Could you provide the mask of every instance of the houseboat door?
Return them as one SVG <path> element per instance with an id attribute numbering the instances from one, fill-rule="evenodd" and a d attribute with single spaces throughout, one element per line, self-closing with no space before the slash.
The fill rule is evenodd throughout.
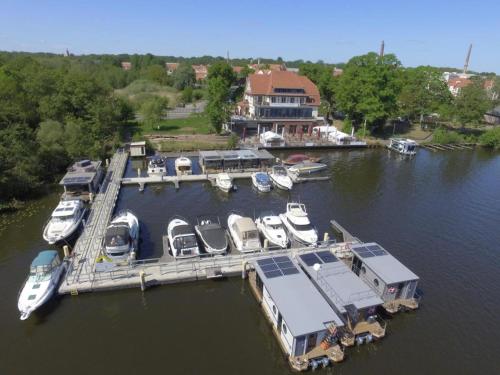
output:
<path id="1" fill-rule="evenodd" d="M 306 353 L 312 350 L 316 347 L 317 335 L 318 334 L 314 333 L 309 335 L 308 334 Z"/>
<path id="2" fill-rule="evenodd" d="M 405 285 L 404 283 L 399 283 L 398 286 L 397 295 L 396 293 L 395 299 L 400 299 L 403 294 L 403 290 L 406 290 Z"/>

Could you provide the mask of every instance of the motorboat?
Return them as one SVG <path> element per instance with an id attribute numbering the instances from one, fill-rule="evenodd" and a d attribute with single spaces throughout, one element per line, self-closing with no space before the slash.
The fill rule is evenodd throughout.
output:
<path id="1" fill-rule="evenodd" d="M 169 221 L 167 228 L 167 233 L 169 245 L 173 255 L 176 259 L 181 258 L 185 258 L 196 257 L 200 255 L 199 248 L 194 228 L 189 223 L 187 220 L 181 217 L 174 217 Z"/>
<path id="2" fill-rule="evenodd" d="M 255 187 L 256 187 L 258 191 L 263 192 L 269 192 L 271 189 L 271 181 L 268 174 L 265 172 L 256 172 L 251 175 L 252 182 Z"/>
<path id="3" fill-rule="evenodd" d="M 179 176 L 180 175 L 191 175 L 192 173 L 192 160 L 187 157 L 182 156 L 178 158 L 174 162 L 176 174 Z"/>
<path id="4" fill-rule="evenodd" d="M 321 161 L 321 157 L 314 157 L 309 155 L 303 154 L 291 154 L 287 159 L 283 161 L 283 164 L 288 165 L 293 165 L 305 162 L 317 162 Z"/>
<path id="5" fill-rule="evenodd" d="M 20 317 L 21 320 L 26 320 L 30 315 L 34 311 L 50 299 L 59 284 L 60 279 L 66 268 L 66 262 L 61 262 L 57 251 L 53 250 L 44 250 L 39 253 L 35 259 L 31 263 L 29 275 L 23 285 L 18 297 L 18 308 L 21 314 Z"/>
<path id="6" fill-rule="evenodd" d="M 289 243 L 288 237 L 280 217 L 271 212 L 267 212 L 260 215 L 256 220 L 256 225 L 261 234 L 268 240 L 270 245 L 278 246 L 281 248 L 287 248 Z"/>
<path id="7" fill-rule="evenodd" d="M 256 225 L 252 219 L 248 217 L 244 217 L 235 213 L 231 213 L 228 218 L 228 229 L 237 250 L 241 252 L 252 252 L 261 248 L 258 229 Z"/>
<path id="8" fill-rule="evenodd" d="M 46 225 L 43 232 L 43 237 L 49 244 L 53 244 L 68 240 L 77 230 L 80 225 L 81 224 L 87 210 L 82 200 L 78 199 L 73 199 L 71 200 L 65 200 L 60 202 L 52 213 L 50 219 Z"/>
<path id="9" fill-rule="evenodd" d="M 195 227 L 195 231 L 204 247 L 205 251 L 210 254 L 222 254 L 226 253 L 228 246 L 228 242 L 227 233 L 220 223 L 219 218 L 205 218 L 203 217 L 198 219 L 198 223 Z"/>
<path id="10" fill-rule="evenodd" d="M 106 230 L 104 241 L 104 249 L 106 254 L 111 260 L 118 261 L 126 260 L 135 258 L 138 248 L 140 227 L 138 219 L 131 210 L 122 210 L 112 220 Z"/>
<path id="11" fill-rule="evenodd" d="M 388 146 L 387 146 L 389 149 L 397 152 L 404 155 L 412 156 L 416 154 L 417 144 L 414 140 L 409 139 L 397 138 L 390 138 L 390 142 Z"/>
<path id="12" fill-rule="evenodd" d="M 216 177 L 215 184 L 218 188 L 224 192 L 228 193 L 229 192 L 233 189 L 233 180 L 229 175 L 228 173 L 218 173 Z"/>
<path id="13" fill-rule="evenodd" d="M 300 203 L 293 202 L 287 204 L 287 208 L 285 213 L 279 215 L 282 222 L 291 236 L 301 243 L 307 245 L 312 245 L 316 244 L 318 240 L 318 236 L 317 232 L 310 222 L 308 216 L 305 205 Z"/>
<path id="14" fill-rule="evenodd" d="M 281 165 L 277 165 L 273 166 L 270 173 L 269 172 L 269 176 L 274 185 L 279 188 L 285 190 L 291 190 L 293 186 L 293 182 L 289 175 L 288 175 L 287 171 L 285 167 Z"/>
<path id="15" fill-rule="evenodd" d="M 154 156 L 149 159 L 148 166 L 148 170 L 147 172 L 149 176 L 163 176 L 167 175 L 167 162 L 166 158 L 159 156 Z"/>
<path id="16" fill-rule="evenodd" d="M 307 162 L 308 161 L 300 163 L 299 163 L 292 166 L 288 168 L 289 171 L 298 175 L 303 174 L 308 174 L 321 171 L 327 169 L 327 165 L 323 163 Z"/>

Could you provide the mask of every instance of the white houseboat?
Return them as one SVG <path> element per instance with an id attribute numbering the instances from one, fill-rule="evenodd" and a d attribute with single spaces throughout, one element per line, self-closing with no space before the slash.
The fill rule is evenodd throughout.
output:
<path id="1" fill-rule="evenodd" d="M 417 143 L 413 140 L 409 139 L 397 138 L 390 138 L 390 142 L 388 146 L 387 146 L 389 149 L 404 155 L 412 156 L 416 154 L 417 148 Z"/>

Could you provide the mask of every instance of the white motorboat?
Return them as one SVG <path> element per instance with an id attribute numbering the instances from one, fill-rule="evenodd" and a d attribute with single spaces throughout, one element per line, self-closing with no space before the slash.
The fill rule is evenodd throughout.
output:
<path id="1" fill-rule="evenodd" d="M 268 174 L 265 172 L 256 172 L 251 175 L 252 182 L 259 192 L 269 192 L 271 189 L 271 181 Z"/>
<path id="2" fill-rule="evenodd" d="M 122 210 L 112 220 L 110 224 L 107 228 L 104 240 L 104 247 L 106 255 L 112 260 L 119 261 L 131 259 L 135 259 L 136 253 L 138 249 L 139 237 L 139 232 L 140 228 L 138 218 L 129 210 Z"/>
<path id="3" fill-rule="evenodd" d="M 167 162 L 166 158 L 159 156 L 154 156 L 149 159 L 148 166 L 148 170 L 147 172 L 149 176 L 163 176 L 167 175 Z"/>
<path id="4" fill-rule="evenodd" d="M 228 240 L 226 230 L 221 226 L 219 218 L 205 218 L 198 218 L 198 225 L 195 226 L 195 230 L 199 238 L 203 245 L 206 252 L 210 254 L 223 254 L 227 251 L 228 245 Z"/>
<path id="5" fill-rule="evenodd" d="M 83 201 L 78 199 L 79 200 L 67 200 L 59 202 L 56 208 L 51 214 L 51 218 L 46 225 L 43 232 L 43 238 L 50 244 L 58 243 L 62 241 L 66 241 L 75 233 L 82 221 L 86 212 L 86 209 Z"/>
<path id="6" fill-rule="evenodd" d="M 300 203 L 288 203 L 286 213 L 278 215 L 285 226 L 290 235 L 294 237 L 298 241 L 303 244 L 310 245 L 316 244 L 318 240 L 317 232 L 311 224 L 309 220 L 305 205 Z"/>
<path id="7" fill-rule="evenodd" d="M 270 173 L 269 172 L 269 176 L 274 185 L 279 188 L 285 190 L 291 190 L 293 186 L 293 182 L 291 178 L 289 176 L 285 167 L 281 165 L 276 165 L 274 166 L 273 166 Z"/>
<path id="8" fill-rule="evenodd" d="M 319 163 L 304 161 L 306 162 L 299 163 L 292 166 L 288 168 L 289 171 L 298 175 L 303 174 L 308 174 L 321 171 L 327 169 L 327 165 L 323 163 Z"/>
<path id="9" fill-rule="evenodd" d="M 53 250 L 46 250 L 40 252 L 32 262 L 30 268 L 30 272 L 18 296 L 18 308 L 21 314 L 20 319 L 25 321 L 30 315 L 34 311 L 50 299 L 59 284 L 59 281 L 66 268 L 66 262 L 61 262 L 57 251 Z"/>
<path id="10" fill-rule="evenodd" d="M 414 140 L 409 139 L 397 138 L 390 138 L 390 142 L 388 146 L 387 147 L 391 150 L 395 151 L 403 155 L 405 155 L 412 156 L 416 154 L 417 144 Z"/>
<path id="11" fill-rule="evenodd" d="M 177 175 L 191 175 L 192 173 L 192 162 L 189 158 L 181 156 L 175 160 L 175 170 Z"/>
<path id="12" fill-rule="evenodd" d="M 228 173 L 218 173 L 216 177 L 215 183 L 218 188 L 224 192 L 228 193 L 229 192 L 233 189 L 233 180 L 229 175 Z"/>
<path id="13" fill-rule="evenodd" d="M 186 219 L 179 217 L 175 217 L 169 221 L 167 228 L 168 242 L 173 256 L 176 258 L 185 258 L 196 257 L 200 255 L 198 244 L 195 233 L 195 231 Z"/>
<path id="14" fill-rule="evenodd" d="M 255 224 L 251 218 L 232 213 L 228 218 L 228 226 L 229 232 L 232 238 L 237 250 L 241 252 L 250 252 L 258 250 L 261 247 L 258 230 Z"/>
<path id="15" fill-rule="evenodd" d="M 288 237 L 280 217 L 271 212 L 261 214 L 256 220 L 257 227 L 262 234 L 269 242 L 270 246 L 278 246 L 281 248 L 287 248 L 289 243 Z"/>

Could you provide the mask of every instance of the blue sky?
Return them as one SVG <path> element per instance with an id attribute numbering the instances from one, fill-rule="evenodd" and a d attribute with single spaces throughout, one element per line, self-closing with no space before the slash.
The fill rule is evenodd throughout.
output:
<path id="1" fill-rule="evenodd" d="M 356 0 L 348 1 L 271 1 L 193 1 L 189 0 L 171 1 L 93 1 L 21 1 L 0 0 L 0 50 L 44 51 L 62 53 L 67 48 L 75 54 L 102 53 L 147 53 L 181 56 L 224 55 L 228 49 L 232 57 L 282 57 L 286 59 L 323 60 L 327 62 L 343 62 L 356 55 L 378 50 L 381 40 L 385 40 L 386 52 L 395 53 L 405 66 L 429 65 L 462 67 L 469 43 L 474 44 L 470 65 L 471 70 L 500 72 L 500 1 L 455 1 L 425 0 L 408 2 Z"/>

